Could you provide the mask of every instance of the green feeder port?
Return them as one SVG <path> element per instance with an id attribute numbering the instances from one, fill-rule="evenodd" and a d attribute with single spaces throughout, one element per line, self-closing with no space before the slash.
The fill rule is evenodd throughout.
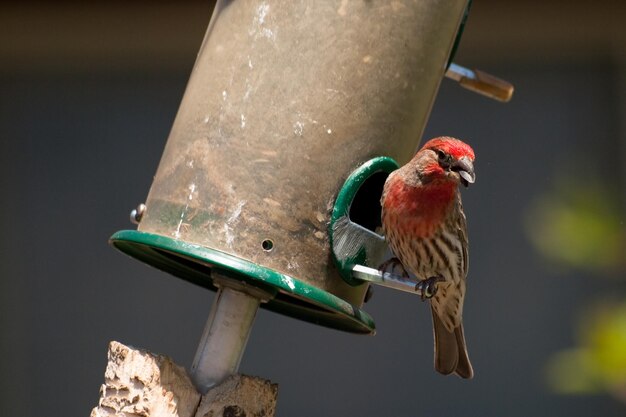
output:
<path id="1" fill-rule="evenodd" d="M 379 202 L 385 181 L 388 175 L 398 167 L 397 162 L 390 157 L 378 157 L 366 162 L 354 171 L 348 178 L 338 194 L 331 216 L 329 231 L 331 245 L 333 249 L 333 258 L 342 278 L 350 285 L 362 285 L 363 281 L 354 278 L 352 268 L 356 265 L 362 265 L 376 268 L 381 262 L 387 249 L 384 237 L 378 234 L 377 230 L 381 225 L 381 209 Z"/>

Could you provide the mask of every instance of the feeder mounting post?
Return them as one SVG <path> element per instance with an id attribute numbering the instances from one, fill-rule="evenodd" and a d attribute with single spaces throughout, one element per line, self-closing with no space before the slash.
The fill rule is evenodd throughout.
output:
<path id="1" fill-rule="evenodd" d="M 204 394 L 212 387 L 223 381 L 228 377 L 237 373 L 260 303 L 268 300 L 272 296 L 257 288 L 246 285 L 242 282 L 233 280 L 219 275 L 213 270 L 212 275 L 215 283 L 219 289 L 215 298 L 191 367 L 191 378 L 199 392 Z"/>

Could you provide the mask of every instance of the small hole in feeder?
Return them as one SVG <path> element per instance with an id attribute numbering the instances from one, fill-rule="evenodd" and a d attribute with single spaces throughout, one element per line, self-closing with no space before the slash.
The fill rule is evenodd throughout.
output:
<path id="1" fill-rule="evenodd" d="M 273 241 L 269 239 L 267 239 L 262 242 L 262 247 L 264 251 L 270 251 L 273 249 L 274 245 Z"/>

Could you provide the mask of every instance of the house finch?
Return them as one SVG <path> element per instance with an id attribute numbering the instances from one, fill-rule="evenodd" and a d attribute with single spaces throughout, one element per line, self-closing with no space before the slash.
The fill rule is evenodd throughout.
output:
<path id="1" fill-rule="evenodd" d="M 462 314 L 468 266 L 466 219 L 464 215 L 458 184 L 467 186 L 475 180 L 473 165 L 474 153 L 470 146 L 459 140 L 449 137 L 438 137 L 427 142 L 407 164 L 390 174 L 385 183 L 381 200 L 383 230 L 390 248 L 396 257 L 391 262 L 398 262 L 420 280 L 419 286 L 430 300 L 434 331 L 435 369 L 442 374 L 455 373 L 463 378 L 473 378 L 473 371 L 467 353 L 462 324 Z"/>

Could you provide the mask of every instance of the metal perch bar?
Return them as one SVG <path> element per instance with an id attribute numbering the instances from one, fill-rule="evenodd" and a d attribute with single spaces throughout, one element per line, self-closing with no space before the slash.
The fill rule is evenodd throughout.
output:
<path id="1" fill-rule="evenodd" d="M 376 269 L 360 265 L 355 265 L 352 270 L 353 276 L 358 279 L 382 286 L 422 296 L 422 290 L 417 287 L 418 282 L 409 278 L 386 272 L 382 272 Z"/>

